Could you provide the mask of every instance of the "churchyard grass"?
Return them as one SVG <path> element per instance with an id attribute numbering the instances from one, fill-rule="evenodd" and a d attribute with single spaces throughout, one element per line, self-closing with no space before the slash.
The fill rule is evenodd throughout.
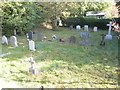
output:
<path id="1" fill-rule="evenodd" d="M 34 39 L 36 46 L 36 51 L 32 51 L 28 50 L 28 45 L 26 41 L 25 36 L 18 36 L 17 39 L 19 43 L 17 48 L 10 47 L 10 45 L 8 46 L 3 45 L 2 48 L 2 53 L 12 52 L 11 53 L 13 54 L 0 58 L 0 64 L 1 62 L 0 69 L 1 67 L 0 73 L 0 77 L 3 78 L 7 79 L 7 81 L 14 81 L 20 85 L 21 87 L 30 88 L 38 88 L 42 86 L 46 88 L 54 87 L 61 88 L 78 88 L 76 87 L 83 88 L 92 88 L 90 87 L 97 88 L 113 88 L 118 87 L 117 84 L 117 73 L 116 71 L 118 62 L 117 58 L 118 54 L 117 52 L 118 48 L 117 38 L 115 37 L 111 40 L 104 40 L 106 41 L 106 45 L 104 46 L 100 46 L 99 44 L 101 40 L 101 38 L 100 34 L 107 34 L 108 31 L 105 31 L 99 30 L 96 32 L 89 32 L 91 36 L 89 39 L 93 41 L 94 46 L 83 46 L 79 44 L 80 39 L 81 40 L 85 40 L 82 38 L 80 38 L 80 33 L 82 29 L 78 31 L 74 30 L 69 30 L 65 28 L 59 28 L 64 30 L 60 31 L 44 30 L 38 29 L 35 31 L 40 32 L 42 33 L 40 34 L 47 36 L 50 40 L 54 34 L 58 37 L 61 38 L 68 38 L 71 36 L 76 36 L 77 40 L 77 44 L 69 44 L 69 42 L 66 42 L 62 44 L 57 41 L 50 42 L 46 40 L 42 41 L 37 41 L 36 37 Z M 28 74 L 28 70 L 31 64 L 27 62 L 21 63 L 19 61 L 27 58 L 33 56 L 34 60 L 36 61 L 36 65 L 41 74 L 40 74 L 36 76 Z M 111 33 L 114 34 L 114 32 Z"/>

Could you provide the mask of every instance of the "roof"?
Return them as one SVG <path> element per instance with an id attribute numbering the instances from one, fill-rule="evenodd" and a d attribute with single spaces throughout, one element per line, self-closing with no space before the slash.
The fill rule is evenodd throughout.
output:
<path id="1" fill-rule="evenodd" d="M 86 11 L 86 16 L 95 15 L 95 16 L 98 15 L 105 15 L 105 12 L 99 11 L 88 11 L 87 13 Z"/>

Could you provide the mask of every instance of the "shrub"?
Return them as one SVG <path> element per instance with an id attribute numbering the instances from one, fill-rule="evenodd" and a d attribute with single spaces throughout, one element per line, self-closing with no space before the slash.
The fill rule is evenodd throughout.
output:
<path id="1" fill-rule="evenodd" d="M 83 17 L 77 18 L 79 17 L 75 18 L 76 17 L 72 18 L 62 19 L 63 24 L 66 24 L 68 26 L 73 25 L 73 27 L 77 27 L 75 26 L 78 25 L 78 24 L 83 27 L 85 25 L 89 25 L 87 26 L 92 27 L 96 26 L 100 29 L 104 30 L 108 29 L 107 24 L 108 22 L 109 24 L 110 19 L 104 19 L 90 18 L 86 18 L 88 17 L 84 18 Z"/>
<path id="2" fill-rule="evenodd" d="M 5 36 L 9 36 L 13 34 L 13 29 L 14 31 L 15 25 L 18 29 L 17 30 L 17 34 L 21 35 L 22 34 L 26 33 L 26 32 L 34 27 L 40 20 L 40 11 L 38 7 L 35 3 L 27 2 L 10 2 L 8 3 L 2 3 L 0 7 L 1 8 L 0 11 L 3 13 L 0 16 L 2 19 L 2 34 L 7 35 Z"/>

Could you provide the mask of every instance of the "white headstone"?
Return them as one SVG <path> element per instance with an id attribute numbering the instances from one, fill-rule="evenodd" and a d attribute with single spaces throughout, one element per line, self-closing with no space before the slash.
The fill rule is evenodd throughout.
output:
<path id="1" fill-rule="evenodd" d="M 105 39 L 112 39 L 111 30 L 112 26 L 112 22 L 111 22 L 108 24 L 106 25 L 109 26 L 109 30 L 107 36 L 106 34 Z"/>
<path id="2" fill-rule="evenodd" d="M 76 30 L 80 30 L 81 28 L 80 24 L 79 26 L 78 24 L 76 27 Z"/>
<path id="3" fill-rule="evenodd" d="M 29 40 L 29 50 L 35 51 L 35 42 L 31 40 L 30 42 Z"/>
<path id="4" fill-rule="evenodd" d="M 17 47 L 18 46 L 17 41 L 17 40 L 16 36 L 11 36 L 10 39 L 10 43 L 12 47 Z"/>
<path id="5" fill-rule="evenodd" d="M 6 36 L 3 36 L 2 39 L 2 44 L 8 45 L 8 41 Z"/>
<path id="6" fill-rule="evenodd" d="M 97 27 L 94 27 L 93 30 L 95 33 L 97 31 Z"/>
<path id="7" fill-rule="evenodd" d="M 84 25 L 84 31 L 88 31 L 88 25 Z"/>

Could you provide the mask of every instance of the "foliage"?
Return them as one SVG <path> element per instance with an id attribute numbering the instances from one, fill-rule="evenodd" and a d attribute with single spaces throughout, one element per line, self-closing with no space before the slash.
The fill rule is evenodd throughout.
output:
<path id="1" fill-rule="evenodd" d="M 39 21 L 40 17 L 40 11 L 36 4 L 35 3 L 27 2 L 11 2 L 7 3 L 0 3 L 2 5 L 0 6 L 2 10 L 1 9 L 2 13 L 1 17 L 2 19 L 2 26 L 3 34 L 9 35 L 13 34 L 13 31 L 16 26 L 18 30 L 17 31 L 18 34 L 22 34 L 26 32 L 35 26 L 36 26 L 36 22 L 37 24 L 40 20 Z"/>
<path id="2" fill-rule="evenodd" d="M 79 25 L 83 27 L 83 26 L 87 24 L 89 27 L 92 27 L 96 26 L 100 29 L 106 30 L 107 28 L 108 30 L 107 23 L 109 23 L 110 19 L 103 19 L 91 18 L 79 17 L 81 18 L 75 17 L 77 18 L 72 18 L 62 19 L 64 25 L 65 24 L 68 26 L 73 25 L 75 28 L 77 24 L 78 25 Z"/>
<path id="3" fill-rule="evenodd" d="M 108 31 L 104 31 L 98 30 L 98 32 L 92 33 L 94 32 L 89 32 L 92 37 L 89 38 L 94 42 L 94 46 L 82 46 L 78 44 L 83 39 L 79 37 L 79 33 L 84 30 L 77 31 L 73 30 L 72 31 L 66 28 L 61 28 L 65 30 L 61 31 L 54 31 L 50 30 L 38 29 L 36 31 L 42 30 L 39 32 L 43 35 L 48 37 L 48 40 L 51 39 L 52 35 L 54 34 L 59 38 L 67 39 L 68 38 L 72 35 L 76 35 L 77 42 L 76 44 L 69 44 L 66 40 L 65 43 L 59 43 L 58 40 L 52 42 L 45 40 L 41 42 L 36 40 L 36 36 L 34 39 L 36 46 L 37 50 L 33 52 L 28 50 L 28 45 L 26 41 L 23 36 L 18 36 L 19 47 L 15 48 L 10 47 L 9 45 L 7 46 L 3 45 L 3 53 L 11 52 L 13 54 L 0 58 L 0 64 L 1 62 L 0 69 L 1 67 L 0 73 L 0 77 L 2 78 L 6 78 L 10 82 L 15 81 L 21 85 L 21 87 L 28 88 L 40 88 L 38 87 L 42 86 L 45 88 L 97 88 L 115 88 L 119 86 L 117 86 L 118 76 L 116 72 L 118 61 L 117 59 L 118 53 L 117 54 L 118 48 L 118 42 L 116 38 L 117 37 L 113 37 L 113 40 L 105 40 L 106 44 L 107 45 L 103 47 L 98 45 L 100 44 L 101 38 L 100 34 L 107 34 Z M 19 63 L 21 62 L 18 62 L 31 56 L 33 56 L 33 57 L 36 62 L 37 69 L 40 71 L 40 74 L 36 76 L 28 74 L 28 70 L 30 66 L 30 62 Z M 114 32 L 112 32 L 112 35 L 114 35 Z"/>

